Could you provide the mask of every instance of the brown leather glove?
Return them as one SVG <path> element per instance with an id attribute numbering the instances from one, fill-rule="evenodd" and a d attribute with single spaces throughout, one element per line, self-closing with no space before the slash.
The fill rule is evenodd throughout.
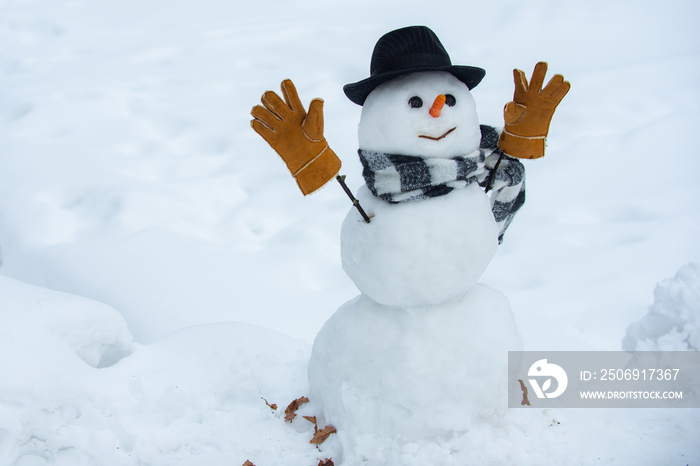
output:
<path id="1" fill-rule="evenodd" d="M 334 152 L 330 149 L 323 135 L 324 126 L 323 113 L 323 99 L 313 99 L 310 104 L 308 113 L 304 110 L 293 82 L 287 79 L 280 84 L 284 101 L 275 93 L 271 91 L 264 92 L 261 105 L 254 106 L 251 113 L 254 118 L 251 122 L 252 128 L 282 157 L 304 195 L 314 192 L 335 176 L 340 170 L 341 162 Z"/>
<path id="2" fill-rule="evenodd" d="M 514 70 L 515 89 L 513 101 L 505 105 L 504 112 L 505 126 L 498 143 L 499 148 L 505 153 L 510 156 L 519 158 L 532 159 L 544 156 L 545 142 L 552 116 L 557 106 L 570 89 L 570 83 L 565 81 L 562 75 L 555 74 L 543 89 L 542 86 L 547 69 L 547 62 L 539 62 L 535 67 L 529 86 L 525 73 L 519 69 Z"/>

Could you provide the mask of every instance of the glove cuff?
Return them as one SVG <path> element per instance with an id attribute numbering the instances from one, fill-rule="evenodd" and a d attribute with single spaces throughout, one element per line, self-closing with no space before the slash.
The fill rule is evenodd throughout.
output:
<path id="1" fill-rule="evenodd" d="M 504 129 L 499 138 L 498 146 L 506 155 L 517 158 L 526 159 L 536 159 L 544 156 L 546 141 L 546 136 L 531 137 L 519 136 L 509 132 Z"/>
<path id="2" fill-rule="evenodd" d="M 300 189 L 304 195 L 310 194 L 326 184 L 329 180 L 337 175 L 341 167 L 341 161 L 333 151 L 326 145 L 320 153 L 304 166 L 295 173 L 294 176 Z"/>

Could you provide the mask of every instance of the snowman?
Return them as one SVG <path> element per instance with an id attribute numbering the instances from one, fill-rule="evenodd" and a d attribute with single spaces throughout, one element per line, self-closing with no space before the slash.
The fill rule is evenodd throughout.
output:
<path id="1" fill-rule="evenodd" d="M 365 180 L 340 230 L 342 267 L 362 294 L 340 307 L 327 321 L 315 339 L 308 369 L 312 400 L 319 404 L 319 425 L 334 425 L 347 462 L 381 464 L 387 450 L 423 441 L 440 443 L 500 421 L 508 405 L 508 351 L 522 350 L 522 340 L 506 296 L 478 281 L 493 256 L 513 217 L 524 201 L 524 167 L 516 158 L 536 158 L 544 155 L 544 142 L 553 112 L 570 87 L 558 74 L 543 88 L 546 64 L 538 63 L 529 85 L 523 71 L 515 70 L 516 92 L 504 111 L 506 125 L 502 131 L 479 123 L 474 99 L 469 91 L 484 77 L 484 69 L 454 65 L 436 35 L 428 27 L 414 26 L 389 32 L 378 41 L 373 52 L 369 78 L 343 87 L 350 101 L 363 106 L 358 130 L 359 154 Z M 263 96 L 262 106 L 253 107 L 253 127 L 284 159 L 305 195 L 315 190 L 337 174 L 341 164 L 323 137 L 322 100 L 313 99 L 306 114 L 291 81 L 282 82 L 283 98 L 268 90 Z"/>

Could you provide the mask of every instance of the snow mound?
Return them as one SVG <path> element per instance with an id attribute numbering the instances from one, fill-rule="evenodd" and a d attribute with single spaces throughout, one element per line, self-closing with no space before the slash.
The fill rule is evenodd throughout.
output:
<path id="1" fill-rule="evenodd" d="M 147 346 L 133 343 L 123 317 L 114 309 L 99 302 L 38 287 L 0 276 L 0 464 L 21 466 L 180 465 L 240 465 L 249 459 L 256 464 L 315 465 L 324 456 L 309 443 L 313 435 L 313 425 L 302 418 L 291 425 L 284 420 L 284 406 L 294 399 L 308 393 L 305 368 L 309 357 L 309 344 L 263 328 L 231 322 L 203 325 L 183 329 Z M 312 414 L 312 402 L 299 414 Z M 279 405 L 274 412 L 265 401 Z"/>
<path id="2" fill-rule="evenodd" d="M 625 336 L 622 341 L 622 349 L 626 351 L 663 351 L 700 350 L 700 265 L 696 263 L 690 263 L 680 268 L 673 278 L 665 279 L 657 285 L 654 291 L 654 302 L 649 308 L 649 312 L 643 317 L 629 326 Z"/>
<path id="3" fill-rule="evenodd" d="M 66 355 L 70 352 L 92 367 L 103 367 L 112 365 L 132 351 L 132 337 L 122 316 L 114 309 L 104 304 L 85 298 L 46 289 L 24 283 L 4 276 L 0 276 L 0 320 L 4 324 L 0 328 L 1 339 L 13 346 L 21 344 L 22 349 L 30 348 L 34 354 L 44 353 L 49 357 L 64 360 L 76 359 Z M 17 376 L 28 375 L 19 364 Z M 27 358 L 31 358 L 29 354 L 21 352 Z M 4 357 L 2 362 L 10 362 Z"/>

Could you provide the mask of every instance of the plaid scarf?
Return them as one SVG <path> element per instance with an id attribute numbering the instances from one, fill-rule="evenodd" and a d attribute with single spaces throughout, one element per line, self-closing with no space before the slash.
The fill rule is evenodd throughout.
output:
<path id="1" fill-rule="evenodd" d="M 485 155 L 483 151 L 478 150 L 467 156 L 455 157 L 448 159 L 388 154 L 367 151 L 360 149 L 358 153 L 363 167 L 363 173 L 367 186 L 374 195 L 389 203 L 395 203 L 418 200 L 445 195 L 456 188 L 462 188 L 484 176 L 485 172 L 484 165 Z"/>
<path id="2" fill-rule="evenodd" d="M 524 167 L 518 160 L 504 155 L 497 147 L 498 133 L 494 128 L 482 125 L 481 148 L 469 154 L 445 159 L 373 152 L 360 149 L 358 153 L 363 167 L 363 176 L 367 186 L 374 195 L 387 202 L 394 203 L 413 201 L 446 195 L 454 189 L 460 189 L 474 182 L 491 191 L 490 197 L 493 215 L 500 229 L 499 238 L 500 244 L 506 229 L 525 200 Z"/>

